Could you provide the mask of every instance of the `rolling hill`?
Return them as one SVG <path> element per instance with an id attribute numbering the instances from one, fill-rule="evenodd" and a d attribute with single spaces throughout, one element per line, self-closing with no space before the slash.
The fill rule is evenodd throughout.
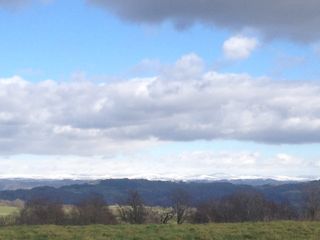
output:
<path id="1" fill-rule="evenodd" d="M 154 181 L 139 179 L 109 179 L 100 181 L 56 187 L 48 186 L 37 187 L 30 189 L 8 190 L 0 191 L 0 199 L 7 200 L 16 200 L 14 199 L 28 200 L 36 198 L 45 198 L 59 201 L 66 204 L 74 204 L 84 199 L 93 194 L 99 194 L 103 196 L 109 204 L 114 204 L 121 203 L 126 197 L 129 190 L 135 190 L 139 192 L 147 205 L 154 206 L 166 206 L 170 205 L 170 193 L 176 189 L 182 189 L 189 193 L 192 198 L 192 203 L 195 205 L 200 202 L 210 199 L 217 199 L 231 194 L 238 191 L 250 191 L 255 190 L 264 194 L 267 198 L 278 202 L 287 201 L 296 206 L 301 206 L 303 197 L 303 191 L 311 186 L 320 185 L 319 181 L 297 183 L 293 183 L 273 185 L 269 184 L 265 185 L 253 185 L 236 184 L 228 182 L 192 182 Z"/>

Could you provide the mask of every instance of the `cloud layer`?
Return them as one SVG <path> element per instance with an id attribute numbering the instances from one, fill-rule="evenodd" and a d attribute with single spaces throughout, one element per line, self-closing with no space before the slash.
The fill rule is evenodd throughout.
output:
<path id="1" fill-rule="evenodd" d="M 37 83 L 30 83 L 18 77 L 0 79 L 0 153 L 7 154 L 29 153 L 34 154 L 105 154 L 122 149 L 136 148 L 160 141 L 183 141 L 225 139 L 233 139 L 273 144 L 290 143 L 320 143 L 320 85 L 316 83 L 301 83 L 279 82 L 264 78 L 254 78 L 245 74 L 220 74 L 216 72 L 204 71 L 203 61 L 193 53 L 182 58 L 173 65 L 165 68 L 158 76 L 151 78 L 139 78 L 113 83 L 97 84 L 87 81 L 58 83 L 53 81 L 45 81 Z"/>
<path id="2" fill-rule="evenodd" d="M 133 178 L 164 179 L 180 179 L 184 180 L 189 179 L 216 179 L 261 177 L 266 178 L 270 177 L 284 180 L 288 177 L 306 177 L 311 179 L 319 173 L 319 160 L 313 159 L 312 161 L 281 153 L 267 157 L 257 152 L 239 151 L 241 152 L 189 151 L 185 151 L 178 154 L 171 154 L 159 156 L 141 155 L 130 155 L 120 158 L 108 158 L 80 156 L 30 156 L 26 155 L 20 156 L 14 156 L 0 161 L 0 176 L 3 178 L 14 178 L 18 177 L 33 178 L 58 178 L 62 179 L 69 178 L 92 178 L 96 179 L 113 178 L 122 178 L 126 177 Z"/>
<path id="3" fill-rule="evenodd" d="M 267 1 L 245 0 L 179 0 L 172 1 L 166 0 L 137 0 L 133 1 L 123 0 L 87 0 L 88 2 L 104 8 L 118 15 L 122 18 L 126 20 L 138 23 L 147 23 L 154 24 L 166 21 L 171 21 L 179 28 L 186 27 L 196 22 L 198 22 L 213 26 L 223 27 L 229 29 L 241 30 L 245 28 L 252 28 L 260 31 L 268 37 L 275 38 L 288 38 L 300 41 L 312 41 L 319 40 L 320 34 L 318 27 L 320 24 L 320 2 L 316 0 L 300 1 L 302 0 L 271 0 Z"/>

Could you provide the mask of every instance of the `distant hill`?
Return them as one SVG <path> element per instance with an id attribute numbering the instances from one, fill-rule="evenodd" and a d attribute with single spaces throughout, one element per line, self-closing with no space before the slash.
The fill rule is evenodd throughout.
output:
<path id="1" fill-rule="evenodd" d="M 84 180 L 62 179 L 45 179 L 23 178 L 5 178 L 0 180 L 0 191 L 7 190 L 30 189 L 37 187 L 53 187 L 58 188 L 64 186 L 71 185 L 88 183 L 92 184 L 100 182 L 102 180 Z M 208 183 L 217 182 L 226 182 L 238 185 L 244 185 L 257 186 L 270 184 L 271 185 L 281 185 L 290 183 L 294 183 L 296 181 L 280 181 L 268 178 L 266 179 L 259 178 L 255 179 L 223 179 L 219 180 L 207 178 L 203 179 L 197 178 L 195 177 L 194 179 L 185 181 L 190 182 Z M 168 180 L 162 180 L 165 181 L 170 181 Z"/>
<path id="2" fill-rule="evenodd" d="M 52 179 L 54 180 L 48 179 L 35 179 L 29 178 L 31 179 L 21 178 L 11 178 L 7 179 L 0 179 L 0 191 L 5 190 L 29 189 L 33 189 L 32 188 L 44 186 L 59 187 L 67 185 L 80 184 L 86 183 L 89 181 L 87 180 L 76 180 L 66 179 L 58 180 Z"/>
<path id="3" fill-rule="evenodd" d="M 299 181 L 294 181 L 290 180 L 286 181 L 280 181 L 272 179 L 244 179 L 242 180 L 232 180 L 229 182 L 236 184 L 243 184 L 255 186 L 270 185 L 278 186 L 281 185 L 295 183 L 299 183 Z"/>
<path id="4" fill-rule="evenodd" d="M 287 180 L 281 181 L 269 178 L 255 178 L 251 179 L 224 179 L 212 181 L 213 180 L 194 180 L 190 182 L 226 182 L 238 185 L 246 185 L 255 186 L 272 185 L 276 186 L 277 185 L 281 185 L 293 183 L 298 183 L 303 181 Z"/>
<path id="5" fill-rule="evenodd" d="M 176 189 L 183 189 L 189 193 L 192 197 L 194 204 L 206 200 L 214 198 L 220 198 L 224 196 L 229 195 L 237 191 L 245 191 L 256 190 L 261 192 L 268 198 L 277 201 L 288 201 L 295 205 L 301 205 L 303 191 L 311 185 L 320 184 L 318 181 L 299 183 L 293 183 L 277 185 L 268 184 L 264 185 L 253 186 L 241 184 L 235 184 L 227 182 L 184 182 L 162 181 L 152 181 L 140 179 L 131 180 L 129 179 L 111 179 L 81 184 L 75 184 L 66 186 L 56 187 L 47 186 L 30 189 L 12 190 L 0 191 L 0 199 L 7 200 L 13 200 L 17 199 L 26 200 L 34 198 L 45 198 L 58 200 L 66 204 L 74 204 L 95 193 L 102 194 L 109 204 L 115 204 L 124 200 L 129 190 L 137 190 L 141 195 L 147 204 L 153 206 L 157 205 L 162 206 L 166 206 L 170 205 L 170 193 Z"/>

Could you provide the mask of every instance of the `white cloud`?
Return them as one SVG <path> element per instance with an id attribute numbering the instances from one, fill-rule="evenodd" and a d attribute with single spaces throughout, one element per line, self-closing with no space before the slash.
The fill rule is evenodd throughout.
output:
<path id="1" fill-rule="evenodd" d="M 239 60 L 248 58 L 251 54 L 257 47 L 258 45 L 258 41 L 256 38 L 241 36 L 242 35 L 238 35 L 230 38 L 225 41 L 223 45 L 223 50 L 224 54 L 227 59 L 235 60 Z"/>
<path id="2" fill-rule="evenodd" d="M 141 148 L 167 141 L 183 141 L 225 139 L 232 139 L 277 144 L 320 143 L 320 85 L 316 83 L 281 82 L 265 78 L 255 78 L 245 74 L 230 74 L 204 71 L 202 60 L 194 54 L 183 57 L 171 66 L 166 66 L 162 73 L 152 78 L 136 78 L 114 83 L 99 84 L 86 81 L 77 81 L 58 83 L 50 80 L 36 83 L 29 82 L 19 77 L 0 79 L 0 154 L 49 154 L 100 155 L 131 151 L 137 148 Z"/>
<path id="3" fill-rule="evenodd" d="M 238 178 L 249 178 L 253 177 L 268 178 L 268 177 L 279 178 L 284 176 L 288 179 L 295 177 L 310 176 L 308 177 L 316 176 L 319 169 L 318 161 L 311 161 L 299 160 L 295 157 L 287 154 L 279 154 L 269 157 L 264 156 L 260 153 L 244 151 L 236 152 L 194 151 L 185 151 L 177 154 L 170 154 L 162 156 L 154 156 L 146 154 L 130 154 L 120 157 L 115 156 L 106 158 L 99 156 L 42 156 L 20 155 L 14 156 L 0 161 L 0 176 L 10 178 L 18 177 L 35 178 L 91 178 L 95 179 L 112 178 L 121 178 L 125 177 L 134 178 L 163 179 L 215 179 Z"/>
<path id="4" fill-rule="evenodd" d="M 190 53 L 181 57 L 181 58 L 176 61 L 176 63 L 171 66 L 163 66 L 161 69 L 161 80 L 166 81 L 184 81 L 195 80 L 201 76 L 204 70 L 205 66 L 204 62 L 203 61 L 199 56 L 194 53 Z"/>
<path id="5" fill-rule="evenodd" d="M 284 153 L 278 153 L 276 157 L 276 164 L 278 165 L 291 166 L 295 165 L 298 166 L 302 166 L 303 164 L 303 162 L 299 159 Z"/>

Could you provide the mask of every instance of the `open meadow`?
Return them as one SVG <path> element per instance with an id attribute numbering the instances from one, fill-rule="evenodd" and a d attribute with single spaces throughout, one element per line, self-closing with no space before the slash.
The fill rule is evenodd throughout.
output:
<path id="1" fill-rule="evenodd" d="M 17 212 L 20 210 L 18 208 L 14 206 L 10 206 L 0 205 L 0 217 L 2 216 L 6 216 Z"/>
<path id="2" fill-rule="evenodd" d="M 180 225 L 173 224 L 163 225 L 105 225 L 75 226 L 56 226 L 52 225 L 34 226 L 22 226 L 0 227 L 0 239 L 3 240 L 104 240 L 108 239 L 123 240 L 154 240 L 159 239 L 166 240 L 204 240 L 208 239 L 217 240 L 243 240 L 247 239 L 276 240 L 316 240 L 320 239 L 320 222 L 304 222 L 283 221 L 279 222 L 244 223 L 226 224 L 217 224 L 195 225 L 188 224 Z"/>

